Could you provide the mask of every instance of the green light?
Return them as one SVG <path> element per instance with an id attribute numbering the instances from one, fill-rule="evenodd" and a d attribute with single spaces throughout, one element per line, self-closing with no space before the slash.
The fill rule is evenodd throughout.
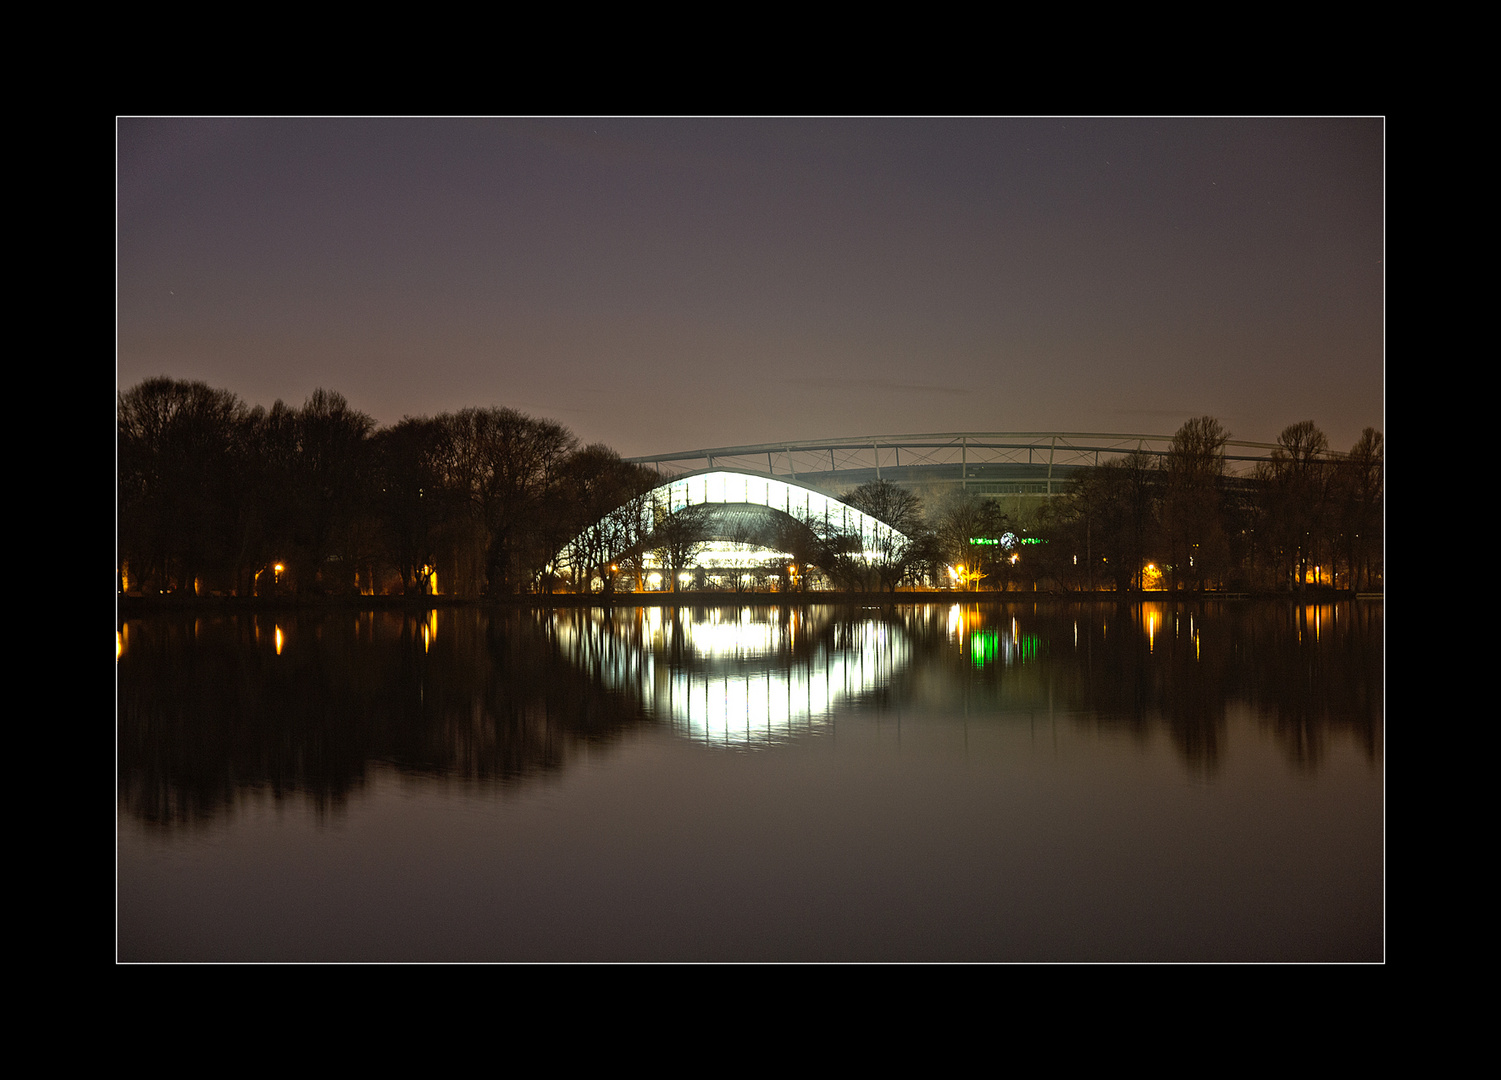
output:
<path id="1" fill-rule="evenodd" d="M 972 665 L 976 668 L 983 668 L 992 663 L 1017 664 L 1025 665 L 1037 662 L 1043 654 L 1043 642 L 1037 634 L 1022 634 L 1008 644 L 996 630 L 976 630 L 971 632 L 969 639 L 969 652 Z"/>

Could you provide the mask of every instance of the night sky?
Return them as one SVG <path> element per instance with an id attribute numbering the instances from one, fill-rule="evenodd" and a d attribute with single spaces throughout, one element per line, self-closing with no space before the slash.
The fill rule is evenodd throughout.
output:
<path id="1" fill-rule="evenodd" d="M 338 391 L 381 424 L 473 406 L 508 405 L 631 455 L 779 440 L 957 431 L 1172 433 L 1188 417 L 1211 413 L 1238 439 L 1272 443 L 1287 424 L 1311 418 L 1345 451 L 1367 425 L 1384 429 L 1384 122 L 1380 119 L 1043 119 L 901 120 L 457 119 L 120 119 L 117 129 L 117 389 L 160 374 L 232 390 L 252 405 L 300 404 L 319 386 Z"/>

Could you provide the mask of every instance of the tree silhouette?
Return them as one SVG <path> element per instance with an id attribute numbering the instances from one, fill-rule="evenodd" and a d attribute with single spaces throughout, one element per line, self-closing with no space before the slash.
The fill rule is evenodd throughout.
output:
<path id="1" fill-rule="evenodd" d="M 1221 516 L 1221 488 L 1225 470 L 1225 445 L 1230 435 L 1214 417 L 1205 416 L 1187 421 L 1175 435 L 1164 465 L 1166 477 L 1163 517 L 1164 538 L 1174 586 L 1185 583 L 1202 590 L 1207 577 L 1222 577 L 1228 567 L 1229 553 Z"/>
<path id="2" fill-rule="evenodd" d="M 586 591 L 593 577 L 598 575 L 607 594 L 614 591 L 614 576 L 609 567 L 620 560 L 631 560 L 643 553 L 651 527 L 650 506 L 645 496 L 656 484 L 656 475 L 645 467 L 624 461 L 617 453 L 601 444 L 592 444 L 573 455 L 562 470 L 561 486 L 572 524 L 573 538 L 560 554 L 559 561 L 573 570 Z"/>
<path id="3" fill-rule="evenodd" d="M 1316 554 L 1326 537 L 1328 483 L 1330 475 L 1326 437 L 1313 421 L 1304 421 L 1285 427 L 1269 462 L 1258 467 L 1256 478 L 1260 489 L 1263 533 L 1271 537 L 1279 569 L 1299 589 L 1306 586 L 1310 566 L 1315 564 Z"/>
<path id="4" fill-rule="evenodd" d="M 929 553 L 925 543 L 926 531 L 921 498 L 914 493 L 884 480 L 877 480 L 863 485 L 844 495 L 843 501 L 888 526 L 890 530 L 878 530 L 874 539 L 878 560 L 873 568 L 880 582 L 889 591 L 894 592 L 897 585 L 917 563 Z"/>
<path id="5" fill-rule="evenodd" d="M 1346 458 L 1338 465 L 1336 477 L 1344 548 L 1352 586 L 1358 589 L 1369 589 L 1374 579 L 1382 573 L 1381 554 L 1383 549 L 1384 489 L 1384 447 L 1382 434 L 1373 428 L 1367 427 Z"/>
<path id="6" fill-rule="evenodd" d="M 251 414 L 235 394 L 203 384 L 160 377 L 147 380 L 117 398 L 118 577 L 124 587 L 128 576 L 150 591 L 198 591 L 208 575 L 233 588 L 235 558 L 241 548 L 236 528 L 245 491 L 242 482 L 245 459 L 244 428 Z"/>
<path id="7" fill-rule="evenodd" d="M 703 504 L 685 506 L 674 511 L 663 497 L 653 506 L 653 528 L 647 544 L 657 555 L 659 562 L 670 569 L 673 593 L 680 591 L 679 575 L 690 566 L 711 540 L 710 523 L 710 507 Z"/>

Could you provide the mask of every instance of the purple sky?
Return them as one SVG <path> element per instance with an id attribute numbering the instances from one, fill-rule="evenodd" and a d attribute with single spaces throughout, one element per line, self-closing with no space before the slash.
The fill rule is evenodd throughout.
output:
<path id="1" fill-rule="evenodd" d="M 786 439 L 964 430 L 1170 433 L 1192 415 L 1216 415 L 1237 439 L 1269 442 L 1296 420 L 1317 421 L 1335 449 L 1348 449 L 1365 426 L 1384 428 L 1384 122 L 1380 119 L 1062 119 L 1014 120 L 121 120 L 118 125 L 118 389 L 161 373 L 232 390 L 251 404 L 300 403 L 322 385 L 384 423 L 471 406 L 504 405 L 554 420 L 627 456 Z"/>

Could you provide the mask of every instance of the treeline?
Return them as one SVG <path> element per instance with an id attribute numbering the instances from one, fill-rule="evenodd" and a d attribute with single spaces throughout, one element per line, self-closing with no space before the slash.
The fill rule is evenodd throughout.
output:
<path id="1" fill-rule="evenodd" d="M 1348 454 L 1332 454 L 1325 436 L 1311 421 L 1290 425 L 1270 454 L 1249 476 L 1231 476 L 1225 467 L 1229 433 L 1213 417 L 1198 417 L 1183 424 L 1162 456 L 1139 451 L 1079 474 L 1063 495 L 1037 501 L 1027 508 L 953 488 L 923 495 L 880 480 L 843 493 L 842 500 L 898 530 L 876 539 L 874 549 L 814 518 L 759 540 L 794 557 L 803 584 L 815 569 L 833 587 L 850 590 L 895 589 L 899 586 L 969 590 L 1126 591 L 1173 589 L 1270 592 L 1322 587 L 1377 591 L 1383 587 L 1384 452 L 1382 434 L 1368 427 Z"/>
<path id="2" fill-rule="evenodd" d="M 1187 421 L 1161 458 L 1140 451 L 1080 474 L 1065 493 L 1026 513 L 963 490 L 929 497 L 879 481 L 843 494 L 844 501 L 896 530 L 873 537 L 842 535 L 828 520 L 745 514 L 732 535 L 708 507 L 670 507 L 648 496 L 659 477 L 599 444 L 584 446 L 563 426 L 503 408 L 474 408 L 380 428 L 339 394 L 319 389 L 301 406 L 249 407 L 231 392 L 162 377 L 118 395 L 118 586 L 123 593 L 245 596 L 331 594 L 482 595 L 644 587 L 650 564 L 664 570 L 666 587 L 781 588 L 894 589 L 905 586 L 971 589 L 1131 590 L 1173 588 L 1260 591 L 1323 585 L 1364 590 L 1382 587 L 1383 437 L 1369 428 L 1348 454 L 1334 455 L 1313 422 L 1291 425 L 1251 477 L 1232 477 L 1226 471 L 1227 431 L 1210 416 Z M 709 575 L 696 565 L 712 538 L 784 554 L 757 567 Z"/>
<path id="3" fill-rule="evenodd" d="M 551 588 L 557 576 L 547 569 L 561 548 L 589 524 L 656 484 L 656 475 L 600 445 L 584 446 L 563 426 L 503 408 L 472 409 L 380 427 L 336 393 L 318 389 L 302 406 L 249 407 L 234 394 L 198 383 L 156 377 L 118 395 L 118 585 L 126 593 L 182 592 L 239 596 L 377 593 L 495 595 Z"/>
<path id="4" fill-rule="evenodd" d="M 1366 590 L 1383 589 L 1384 451 L 1382 434 L 1368 427 L 1347 454 L 1331 453 L 1326 437 L 1311 420 L 1287 426 L 1266 461 L 1259 462 L 1249 476 L 1231 476 L 1226 469 L 1227 430 L 1211 416 L 1185 422 L 1163 456 L 1137 451 L 1077 475 L 1064 495 L 1047 500 L 1031 516 L 1011 518 L 993 501 L 962 495 L 926 515 L 927 532 L 960 587 L 1130 591 L 1162 589 L 1280 591 L 1319 587 Z M 1009 536 L 1011 543 L 972 543 Z"/>

